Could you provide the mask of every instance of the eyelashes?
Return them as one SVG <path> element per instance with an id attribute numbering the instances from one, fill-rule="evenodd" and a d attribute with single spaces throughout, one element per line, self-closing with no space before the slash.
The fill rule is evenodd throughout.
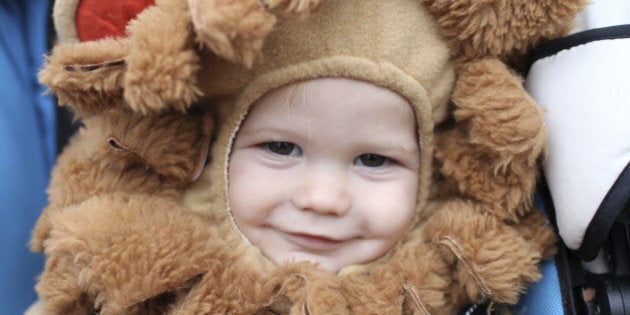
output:
<path id="1" fill-rule="evenodd" d="M 357 157 L 354 162 L 356 165 L 360 165 L 373 168 L 381 167 L 385 165 L 386 163 L 390 162 L 390 159 L 384 156 L 376 154 L 370 153 L 366 153 L 368 154 L 363 154 Z"/>
<path id="2" fill-rule="evenodd" d="M 302 150 L 296 145 L 290 142 L 273 141 L 269 142 L 263 143 L 267 150 L 275 154 L 286 156 L 302 156 Z"/>
<path id="3" fill-rule="evenodd" d="M 270 141 L 262 144 L 268 151 L 274 154 L 282 156 L 295 156 L 297 157 L 302 156 L 303 153 L 301 148 L 297 145 L 293 143 L 289 142 L 281 141 Z M 393 161 L 385 156 L 377 154 L 371 153 L 366 153 L 358 156 L 354 159 L 353 164 L 370 168 L 377 168 L 382 167 Z"/>

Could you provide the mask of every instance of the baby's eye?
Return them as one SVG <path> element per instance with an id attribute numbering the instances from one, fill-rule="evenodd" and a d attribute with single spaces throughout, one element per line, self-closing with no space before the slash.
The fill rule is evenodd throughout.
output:
<path id="1" fill-rule="evenodd" d="M 301 154 L 301 152 L 300 148 L 296 145 L 292 143 L 288 142 L 268 142 L 264 144 L 268 150 L 276 154 L 281 155 L 297 155 Z"/>
<path id="2" fill-rule="evenodd" d="M 389 161 L 389 158 L 376 154 L 369 153 L 367 154 L 363 154 L 359 156 L 355 159 L 355 164 L 364 165 L 362 166 L 370 167 L 374 167 L 374 168 L 383 166 L 384 165 Z"/>

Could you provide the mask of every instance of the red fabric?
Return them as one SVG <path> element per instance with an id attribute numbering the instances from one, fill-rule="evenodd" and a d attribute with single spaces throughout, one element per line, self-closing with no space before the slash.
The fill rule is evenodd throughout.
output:
<path id="1" fill-rule="evenodd" d="M 106 1 L 100 0 L 81 0 L 78 6 L 76 14 L 76 24 L 78 36 L 80 41 L 88 41 L 100 39 L 108 36 L 113 37 L 126 37 L 125 29 L 129 21 L 135 17 L 148 6 L 154 4 L 155 0 L 110 0 Z"/>

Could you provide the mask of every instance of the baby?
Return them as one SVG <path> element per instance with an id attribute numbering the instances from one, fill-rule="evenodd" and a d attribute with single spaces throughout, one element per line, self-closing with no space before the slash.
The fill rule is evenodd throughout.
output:
<path id="1" fill-rule="evenodd" d="M 216 314 L 364 314 L 368 313 L 389 314 L 411 313 L 423 310 L 446 312 L 461 305 L 449 302 L 450 271 L 432 243 L 425 242 L 423 228 L 430 214 L 429 197 L 433 185 L 434 128 L 449 116 L 448 102 L 455 80 L 455 63 L 432 15 L 419 0 L 345 0 L 322 2 L 313 14 L 300 20 L 280 18 L 265 41 L 259 56 L 249 68 L 213 56 L 204 59 L 199 78 L 204 86 L 206 108 L 216 114 L 216 128 L 209 161 L 202 174 L 184 193 L 183 202 L 187 209 L 199 216 L 218 238 L 208 239 L 208 243 L 224 243 L 229 250 L 215 253 L 208 260 L 208 270 L 177 307 L 179 314 L 211 313 Z"/>
<path id="2" fill-rule="evenodd" d="M 512 105 L 476 113 L 496 91 L 484 75 L 487 67 L 464 66 L 452 58 L 453 51 L 441 33 L 437 21 L 421 0 L 348 0 L 322 1 L 315 12 L 299 20 L 279 16 L 253 63 L 242 66 L 203 49 L 199 52 L 199 72 L 188 84 L 199 82 L 203 98 L 197 106 L 216 117 L 211 151 L 200 175 L 177 195 L 176 205 L 163 204 L 154 196 L 146 197 L 166 208 L 164 213 L 191 219 L 196 223 L 148 224 L 164 234 L 155 240 L 143 227 L 145 216 L 137 215 L 140 228 L 128 231 L 148 238 L 137 246 L 104 227 L 105 245 L 112 235 L 122 240 L 119 253 L 104 256 L 109 259 L 126 258 L 125 263 L 102 264 L 109 274 L 92 280 L 84 276 L 93 266 L 56 265 L 76 276 L 75 283 L 58 276 L 72 288 L 70 299 L 57 282 L 47 282 L 53 296 L 72 306 L 77 302 L 104 313 L 134 313 L 128 310 L 157 308 L 171 314 L 451 314 L 466 303 L 487 300 L 515 303 L 525 284 L 538 279 L 537 264 L 544 246 L 529 241 L 541 234 L 540 220 L 524 216 L 531 206 L 526 199 L 508 198 L 509 211 L 495 211 L 500 202 L 484 200 L 511 191 L 528 192 L 526 188 L 503 187 L 501 180 L 518 187 L 521 173 L 512 170 L 514 154 L 524 155 L 520 133 L 507 138 L 518 140 L 517 152 L 493 147 L 477 149 L 482 146 L 467 138 L 469 123 L 478 131 L 496 112 L 515 117 Z M 159 6 L 138 17 L 158 21 L 171 12 Z M 156 206 L 144 201 L 128 207 L 144 209 L 148 219 L 156 217 Z M 171 148 L 190 147 L 191 143 L 166 136 Z M 127 214 L 135 214 L 132 208 L 100 205 Z M 479 83 L 481 94 L 463 85 L 486 78 Z M 135 259 L 125 251 L 129 248 L 148 254 Z M 517 79 L 498 82 L 522 90 Z M 461 107 L 455 96 L 466 102 L 471 97 L 475 106 Z M 484 167 L 486 157 L 491 157 L 498 151 L 503 154 Z M 76 263 L 76 258 L 62 252 L 60 257 Z M 459 109 L 452 117 L 451 96 Z M 169 250 L 165 243 L 177 244 L 180 251 Z M 523 173 L 534 175 L 531 162 Z M 237 3 L 262 6 L 257 0 Z M 135 65 L 131 56 L 124 67 Z M 177 242 L 175 235 L 192 242 Z M 137 46 L 143 43 L 133 31 Z M 514 79 L 505 68 L 498 70 Z M 160 286 L 145 284 L 152 279 Z M 135 272 L 149 268 L 152 273 Z"/>
<path id="3" fill-rule="evenodd" d="M 243 235 L 265 255 L 275 263 L 308 260 L 318 263 L 322 268 L 336 273 L 344 266 L 369 262 L 381 256 L 399 240 L 411 224 L 416 204 L 420 152 L 413 111 L 407 100 L 391 90 L 363 81 L 343 78 L 320 78 L 292 84 L 271 91 L 256 102 L 247 116 L 235 138 L 229 162 L 229 203 L 232 216 Z"/>
<path id="4" fill-rule="evenodd" d="M 218 110 L 216 140 L 212 145 L 211 160 L 200 179 L 186 192 L 185 203 L 190 210 L 212 220 L 212 224 L 233 249 L 259 250 L 261 254 L 242 254 L 259 263 L 281 266 L 289 262 L 309 261 L 334 274 L 342 273 L 345 267 L 366 265 L 388 256 L 423 218 L 431 186 L 434 126 L 446 118 L 448 100 L 454 79 L 454 65 L 445 42 L 439 35 L 430 13 L 417 1 L 362 1 L 322 2 L 315 14 L 302 20 L 281 19 L 265 42 L 261 54 L 250 70 L 219 60 L 208 63 L 202 79 L 217 93 L 212 103 Z"/>

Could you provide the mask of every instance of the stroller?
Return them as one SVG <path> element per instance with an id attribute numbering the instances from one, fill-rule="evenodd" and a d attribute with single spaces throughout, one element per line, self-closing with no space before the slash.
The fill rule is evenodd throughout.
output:
<path id="1" fill-rule="evenodd" d="M 604 1 L 600 0 L 591 2 L 579 16 L 572 35 L 543 44 L 532 53 L 527 69 L 525 86 L 532 96 L 543 108 L 546 123 L 549 129 L 549 147 L 536 197 L 537 206 L 544 210 L 560 235 L 559 251 L 554 260 L 544 263 L 542 269 L 543 279 L 531 286 L 519 305 L 510 311 L 516 314 L 626 314 L 630 313 L 630 80 L 626 76 L 630 70 L 630 1 Z M 487 305 L 472 305 L 459 314 L 487 314 Z"/>
<path id="2" fill-rule="evenodd" d="M 630 68 L 630 4 L 625 1 L 593 1 L 580 16 L 575 34 L 544 44 L 533 54 L 525 86 L 532 96 L 545 110 L 545 118 L 549 131 L 549 151 L 544 163 L 545 180 L 541 181 L 539 199 L 557 228 L 562 241 L 560 252 L 555 259 L 564 314 L 630 314 L 630 123 L 630 81 L 626 76 Z"/>

